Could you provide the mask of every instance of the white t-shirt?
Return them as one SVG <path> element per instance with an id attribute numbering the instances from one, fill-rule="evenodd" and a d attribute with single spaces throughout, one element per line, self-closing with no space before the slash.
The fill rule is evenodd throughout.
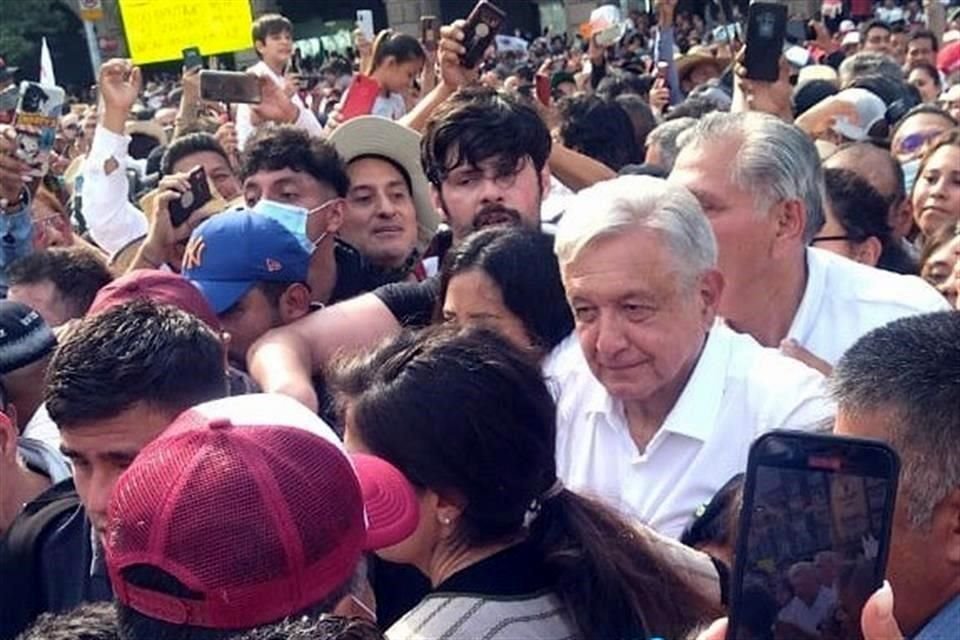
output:
<path id="1" fill-rule="evenodd" d="M 372 108 L 371 114 L 393 120 L 397 120 L 404 116 L 407 112 L 406 105 L 403 95 L 399 93 L 392 92 L 385 96 L 381 94 L 377 96 Z"/>
<path id="2" fill-rule="evenodd" d="M 544 371 L 558 404 L 556 453 L 559 478 L 572 490 L 600 498 L 626 515 L 648 525 L 664 535 L 678 538 L 698 507 L 709 500 L 732 476 L 745 471 L 749 446 L 758 435 L 776 428 L 827 431 L 836 410 L 825 389 L 823 375 L 758 343 L 751 337 L 718 324 L 710 331 L 701 355 L 681 395 L 643 454 L 631 438 L 622 403 L 611 396 L 589 370 L 575 333 L 560 344 L 544 363 Z"/>
<path id="3" fill-rule="evenodd" d="M 866 333 L 899 318 L 925 313 L 950 309 L 948 303 L 934 288 L 918 277 L 897 274 L 867 266 L 821 249 L 807 248 L 808 279 L 803 297 L 788 333 L 788 338 L 792 338 L 816 356 L 835 365 L 844 352 Z"/>
<path id="4" fill-rule="evenodd" d="M 796 596 L 778 613 L 778 620 L 794 625 L 811 634 L 818 634 L 818 626 L 829 614 L 832 604 L 825 590 L 821 587 L 817 597 L 813 604 L 809 606 Z"/>

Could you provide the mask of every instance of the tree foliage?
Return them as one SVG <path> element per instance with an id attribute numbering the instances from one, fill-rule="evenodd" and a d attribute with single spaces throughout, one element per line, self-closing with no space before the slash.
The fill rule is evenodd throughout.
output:
<path id="1" fill-rule="evenodd" d="M 65 6 L 61 0 L 0 0 L 0 54 L 10 66 L 24 66 L 39 58 L 41 36 L 48 36 L 61 30 L 66 26 Z"/>

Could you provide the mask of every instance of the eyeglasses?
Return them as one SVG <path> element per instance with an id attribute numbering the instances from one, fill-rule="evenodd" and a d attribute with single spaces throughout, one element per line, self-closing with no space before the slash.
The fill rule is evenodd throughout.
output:
<path id="1" fill-rule="evenodd" d="M 838 241 L 858 242 L 862 240 L 849 235 L 837 235 L 833 236 L 827 236 L 815 237 L 810 242 L 811 246 L 820 242 Z"/>
<path id="2" fill-rule="evenodd" d="M 924 144 L 941 133 L 941 130 L 930 130 L 928 131 L 915 133 L 907 136 L 900 140 L 895 151 L 898 154 L 913 154 L 922 148 Z"/>

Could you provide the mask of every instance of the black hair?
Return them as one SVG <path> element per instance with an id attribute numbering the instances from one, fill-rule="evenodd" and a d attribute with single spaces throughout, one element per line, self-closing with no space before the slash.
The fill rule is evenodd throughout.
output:
<path id="1" fill-rule="evenodd" d="M 37 284 L 46 281 L 53 282 L 57 296 L 63 301 L 71 318 L 81 318 L 86 314 L 100 288 L 112 281 L 113 277 L 105 262 L 89 249 L 78 247 L 71 248 L 52 248 L 32 253 L 17 259 L 6 268 L 8 286 Z"/>
<path id="2" fill-rule="evenodd" d="M 942 85 L 942 80 L 940 75 L 935 66 L 924 60 L 920 60 L 910 64 L 906 72 L 907 77 L 914 69 L 921 69 L 930 77 L 936 87 L 940 88 Z"/>
<path id="3" fill-rule="evenodd" d="M 206 152 L 212 152 L 220 155 L 229 166 L 230 161 L 226 152 L 213 135 L 203 132 L 196 132 L 179 137 L 170 144 L 163 153 L 160 163 L 160 173 L 165 176 L 174 173 L 173 167 L 184 158 L 195 153 Z"/>
<path id="4" fill-rule="evenodd" d="M 168 412 L 174 415 L 196 404 L 225 396 L 227 387 L 223 346 L 219 337 L 202 321 L 174 307 L 143 300 L 137 300 L 84 319 L 70 332 L 55 353 L 46 372 L 45 402 L 51 417 L 60 428 L 82 427 L 92 422 L 112 418 L 140 403 Z"/>
<path id="5" fill-rule="evenodd" d="M 152 135 L 140 132 L 135 132 L 130 134 L 130 142 L 128 146 L 128 150 L 130 157 L 138 160 L 144 160 L 149 157 L 152 151 L 160 145 L 160 140 Z"/>
<path id="6" fill-rule="evenodd" d="M 864 41 L 869 31 L 875 28 L 879 28 L 885 30 L 889 34 L 893 33 L 891 26 L 879 19 L 873 19 L 866 22 L 862 25 L 861 33 Z"/>
<path id="7" fill-rule="evenodd" d="M 594 95 L 582 94 L 563 99 L 558 104 L 561 119 L 560 136 L 564 145 L 604 164 L 615 171 L 628 164 L 642 161 L 637 145 L 632 122 L 624 109 L 614 101 L 603 99 Z"/>
<path id="8" fill-rule="evenodd" d="M 950 123 L 950 127 L 954 127 L 958 126 L 957 120 L 949 113 L 935 104 L 922 103 L 915 106 L 905 113 L 898 121 L 891 132 L 891 139 L 897 132 L 904 123 L 907 120 L 918 114 L 927 114 L 939 116 Z"/>
<path id="9" fill-rule="evenodd" d="M 880 194 L 886 199 L 889 206 L 902 202 L 907 196 L 905 188 L 903 170 L 899 162 L 889 151 L 889 146 L 875 140 L 866 140 L 858 142 L 849 142 L 840 146 L 830 157 L 843 153 L 854 153 L 857 161 L 865 160 L 864 155 L 869 154 L 876 154 L 881 151 L 877 159 L 888 167 L 892 175 L 893 194 Z"/>
<path id="10" fill-rule="evenodd" d="M 872 237 L 877 238 L 882 248 L 876 267 L 899 273 L 916 274 L 916 266 L 905 251 L 891 237 L 892 231 L 888 223 L 889 202 L 864 178 L 852 170 L 836 168 L 826 168 L 824 172 L 826 198 L 838 222 L 852 243 L 860 243 Z"/>
<path id="11" fill-rule="evenodd" d="M 617 96 L 614 100 L 627 114 L 631 122 L 637 147 L 638 155 L 642 158 L 645 151 L 647 138 L 652 130 L 657 126 L 657 120 L 646 100 L 638 95 L 628 93 Z"/>
<path id="12" fill-rule="evenodd" d="M 514 169 L 526 158 L 530 159 L 538 173 L 544 168 L 551 150 L 550 132 L 531 103 L 518 96 L 484 87 L 468 87 L 456 92 L 436 109 L 426 126 L 421 143 L 421 160 L 427 177 L 438 189 L 451 170 L 465 164 L 475 166 L 489 159 L 494 159 L 505 168 Z"/>
<path id="13" fill-rule="evenodd" d="M 705 544 L 711 544 L 735 550 L 738 519 L 742 504 L 742 493 L 744 481 L 744 473 L 739 473 L 726 482 L 714 495 L 711 499 L 694 514 L 694 520 L 687 525 L 680 538 L 682 544 L 695 548 Z"/>
<path id="14" fill-rule="evenodd" d="M 697 119 L 701 118 L 709 113 L 720 110 L 717 104 L 713 101 L 700 96 L 686 98 L 683 102 L 678 105 L 671 107 L 666 116 L 664 116 L 664 121 L 668 121 L 685 117 L 691 117 Z"/>
<path id="15" fill-rule="evenodd" d="M 626 72 L 609 74 L 601 80 L 596 89 L 596 94 L 605 99 L 614 99 L 622 95 L 631 94 L 647 99 L 653 83 L 652 77 L 648 75 L 639 76 L 633 73 Z"/>
<path id="16" fill-rule="evenodd" d="M 840 91 L 833 82 L 826 80 L 819 79 L 806 82 L 795 90 L 792 98 L 794 115 L 799 116 L 828 97 L 836 94 Z"/>
<path id="17" fill-rule="evenodd" d="M 279 623 L 258 628 L 239 636 L 235 640 L 384 640 L 385 636 L 374 623 L 362 618 L 349 618 L 333 615 L 322 615 L 317 618 L 305 617 L 285 620 Z"/>
<path id="18" fill-rule="evenodd" d="M 268 36 L 277 34 L 288 33 L 293 34 L 293 26 L 290 20 L 280 14 L 272 13 L 261 15 L 253 22 L 251 30 L 254 43 L 259 42 L 265 42 Z M 260 57 L 259 51 L 257 54 Z"/>
<path id="19" fill-rule="evenodd" d="M 372 45 L 370 67 L 366 74 L 372 73 L 381 66 L 388 57 L 393 57 L 397 63 L 404 63 L 412 61 L 424 61 L 426 57 L 424 50 L 418 39 L 410 35 L 398 32 L 391 29 L 385 29 L 377 35 Z"/>
<path id="20" fill-rule="evenodd" d="M 245 180 L 252 175 L 261 171 L 276 171 L 288 168 L 297 172 L 305 172 L 319 182 L 326 184 L 335 190 L 339 197 L 345 197 L 349 187 L 349 181 L 343 160 L 332 144 L 297 127 L 286 125 L 270 125 L 258 128 L 246 143 L 239 173 L 241 180 Z"/>
<path id="21" fill-rule="evenodd" d="M 228 640 L 242 635 L 250 629 L 217 629 L 184 624 L 175 624 L 153 618 L 138 611 L 118 601 L 116 607 L 118 625 L 124 640 Z M 143 564 L 126 567 L 122 572 L 125 582 L 140 588 L 188 600 L 203 600 L 203 594 L 190 589 L 174 576 L 155 566 Z M 303 616 L 317 618 L 333 609 L 342 598 L 349 593 L 352 579 L 332 591 L 328 597 L 300 612 L 295 612 L 292 617 L 298 618 Z"/>
<path id="22" fill-rule="evenodd" d="M 42 614 L 25 630 L 17 636 L 17 640 L 121 640 L 115 610 L 112 602 L 85 603 L 70 611 Z"/>
<path id="23" fill-rule="evenodd" d="M 331 372 L 331 380 L 357 434 L 370 452 L 391 462 L 417 487 L 456 493 L 465 503 L 456 525 L 456 543 L 469 547 L 513 541 L 526 534 L 525 544 L 542 560 L 544 575 L 582 637 L 611 638 L 645 637 L 654 630 L 668 638 L 680 637 L 712 613 L 710 605 L 653 549 L 648 535 L 599 502 L 565 490 L 545 498 L 544 494 L 556 486 L 556 408 L 538 365 L 489 330 L 442 326 L 398 335 L 375 350 L 343 362 Z M 532 511 L 537 516 L 525 527 Z"/>
<path id="24" fill-rule="evenodd" d="M 960 423 L 957 412 L 957 390 L 960 386 L 960 314 L 952 310 L 901 318 L 867 333 L 845 352 L 832 373 L 830 381 L 839 412 L 848 415 L 881 415 L 886 429 L 883 439 L 898 452 L 901 464 L 898 499 L 904 502 L 911 527 L 920 531 L 928 531 L 933 512 L 937 504 L 960 484 Z"/>
<path id="25" fill-rule="evenodd" d="M 932 52 L 939 52 L 939 44 L 937 36 L 929 29 L 921 29 L 912 33 L 908 40 L 908 43 L 922 39 L 929 39 L 932 44 Z"/>
<path id="26" fill-rule="evenodd" d="M 519 227 L 495 226 L 472 233 L 459 245 L 447 252 L 441 275 L 441 286 L 434 321 L 442 321 L 443 303 L 452 278 L 459 274 L 472 270 L 481 270 L 498 286 L 505 306 L 520 319 L 533 343 L 545 352 L 552 349 L 571 333 L 574 327 L 573 317 L 566 300 L 558 263 L 554 253 L 552 237 L 537 231 Z"/>

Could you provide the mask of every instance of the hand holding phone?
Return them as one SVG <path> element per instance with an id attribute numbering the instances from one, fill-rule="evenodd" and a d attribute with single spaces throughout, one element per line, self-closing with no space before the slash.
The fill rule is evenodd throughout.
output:
<path id="1" fill-rule="evenodd" d="M 461 65 L 468 69 L 475 68 L 494 39 L 497 33 L 505 20 L 506 16 L 502 10 L 486 0 L 480 0 L 471 12 L 463 29 L 464 37 L 462 44 L 466 51 L 461 57 Z"/>
<path id="2" fill-rule="evenodd" d="M 898 456 L 888 445 L 875 441 L 776 430 L 762 436 L 750 447 L 738 536 L 728 640 L 741 640 L 769 636 L 772 629 L 816 639 L 858 637 L 862 608 L 868 597 L 881 586 L 885 571 L 899 470 Z"/>

